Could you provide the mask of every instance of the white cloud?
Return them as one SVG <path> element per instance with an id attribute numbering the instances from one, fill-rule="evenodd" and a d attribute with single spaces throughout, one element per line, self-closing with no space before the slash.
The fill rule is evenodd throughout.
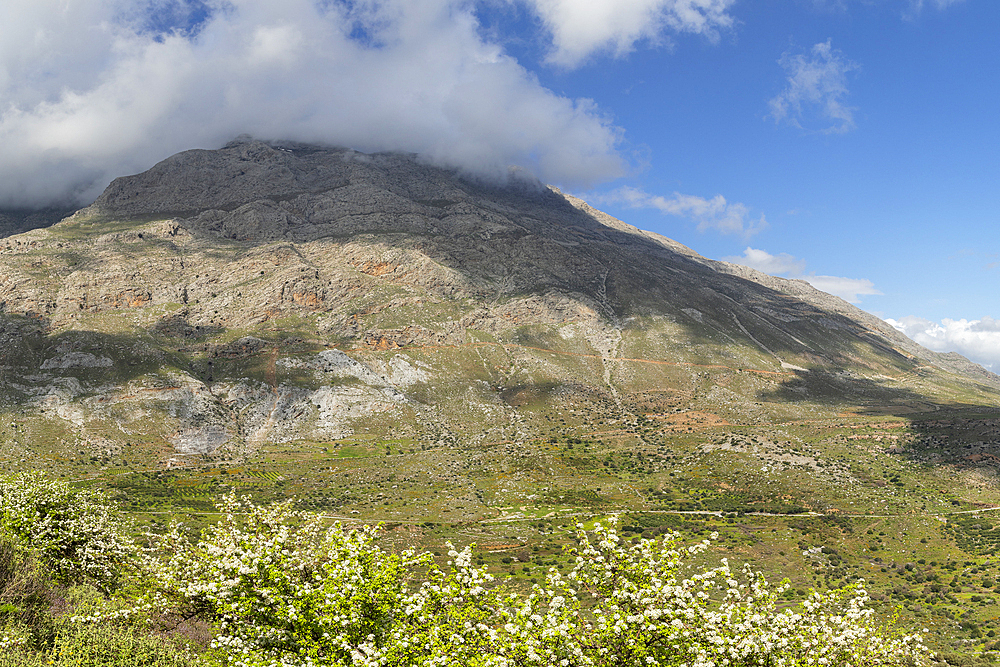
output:
<path id="1" fill-rule="evenodd" d="M 114 176 L 139 171 L 177 151 L 194 147 L 216 147 L 239 134 L 344 145 L 364 151 L 395 150 L 423 153 L 438 161 L 486 175 L 505 175 L 510 164 L 521 165 L 545 181 L 581 188 L 621 175 L 626 168 L 617 148 L 622 134 L 589 100 L 572 100 L 542 87 L 534 75 L 480 35 L 473 4 L 465 0 L 203 0 L 36 0 L 0 4 L 0 206 L 45 204 L 59 198 L 93 199 Z M 660 19 L 660 27 L 694 30 L 699 13 L 713 26 L 717 1 L 675 0 L 659 8 L 673 19 Z M 561 36 L 571 35 L 560 27 L 570 18 L 556 16 L 551 23 Z"/>
<path id="2" fill-rule="evenodd" d="M 716 195 L 710 199 L 692 195 L 676 193 L 670 198 L 650 194 L 638 189 L 626 186 L 607 193 L 590 195 L 586 198 L 596 203 L 619 203 L 634 208 L 654 208 L 665 214 L 686 217 L 697 222 L 699 231 L 714 230 L 724 234 L 733 234 L 748 238 L 768 226 L 764 214 L 755 219 L 746 205 L 738 202 L 730 203 L 721 195 Z"/>
<path id="3" fill-rule="evenodd" d="M 632 50 L 636 42 L 645 39 L 656 41 L 668 30 L 700 34 L 716 40 L 719 30 L 732 26 L 734 20 L 726 11 L 736 0 L 525 0 L 532 6 L 552 36 L 552 50 L 549 55 L 549 62 L 566 67 L 575 67 L 596 51 L 609 51 L 618 57 Z"/>
<path id="4" fill-rule="evenodd" d="M 805 273 L 806 262 L 786 253 L 774 255 L 763 250 L 747 247 L 742 256 L 723 257 L 723 261 L 747 266 L 768 274 L 804 280 L 817 289 L 855 304 L 860 303 L 862 296 L 882 294 L 870 280 L 832 276 Z"/>
<path id="5" fill-rule="evenodd" d="M 882 295 L 881 291 L 877 290 L 872 282 L 867 279 L 860 279 L 832 276 L 810 274 L 799 276 L 795 276 L 810 283 L 814 287 L 822 291 L 839 297 L 851 303 L 856 304 L 861 303 L 861 296 L 874 295 Z"/>
<path id="6" fill-rule="evenodd" d="M 887 319 L 888 323 L 921 345 L 935 351 L 942 352 L 955 351 L 993 371 L 1000 370 L 1000 321 L 989 317 L 984 317 L 978 320 L 961 320 L 943 319 L 940 323 L 914 316 L 907 316 L 899 320 Z"/>
<path id="7" fill-rule="evenodd" d="M 858 68 L 856 64 L 843 58 L 840 52 L 832 48 L 831 40 L 812 46 L 810 55 L 785 53 L 778 62 L 787 72 L 787 85 L 781 93 L 769 101 L 772 116 L 776 122 L 786 122 L 798 128 L 815 130 L 825 133 L 841 133 L 851 131 L 855 126 L 853 108 L 846 105 L 844 100 L 848 94 L 847 83 L 847 73 Z"/>
<path id="8" fill-rule="evenodd" d="M 975 332 L 979 332 L 1000 333 L 1000 321 L 987 316 L 979 320 L 973 321 L 969 323 L 969 330 Z"/>
<path id="9" fill-rule="evenodd" d="M 767 274 L 776 275 L 790 274 L 795 275 L 800 275 L 805 271 L 806 262 L 786 253 L 780 253 L 775 256 L 763 250 L 746 247 L 743 256 L 723 258 L 726 261 L 750 267 Z"/>

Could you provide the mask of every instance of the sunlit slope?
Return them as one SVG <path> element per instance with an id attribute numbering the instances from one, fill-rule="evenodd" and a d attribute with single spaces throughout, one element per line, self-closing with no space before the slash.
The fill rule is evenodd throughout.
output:
<path id="1" fill-rule="evenodd" d="M 586 411 L 590 420 L 666 418 L 693 411 L 719 423 L 750 424 L 853 410 L 903 414 L 949 405 L 996 405 L 996 377 L 923 350 L 868 314 L 805 285 L 710 261 L 665 238 L 638 230 L 535 182 L 513 181 L 503 187 L 473 183 L 410 158 L 251 142 L 176 155 L 141 175 L 117 179 L 94 205 L 51 227 L 0 240 L 2 399 L 19 442 L 59 441 L 80 455 L 142 441 L 134 456 L 151 465 L 192 455 L 242 456 L 269 442 L 337 440 L 360 433 L 403 435 L 432 443 L 544 435 L 560 410 Z"/>

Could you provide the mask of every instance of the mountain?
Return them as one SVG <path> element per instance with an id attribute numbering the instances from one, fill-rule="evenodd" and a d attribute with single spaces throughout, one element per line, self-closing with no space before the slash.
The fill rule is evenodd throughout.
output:
<path id="1" fill-rule="evenodd" d="M 503 187 L 477 182 L 407 156 L 241 140 L 216 151 L 194 150 L 175 155 L 141 174 L 116 179 L 93 205 L 52 226 L 0 240 L 0 357 L 5 376 L 2 405 L 25 414 L 36 429 L 111 452 L 138 432 L 159 445 L 159 459 L 211 453 L 233 459 L 251 452 L 262 443 L 343 439 L 364 430 L 407 435 L 430 443 L 546 434 L 550 409 L 585 409 L 593 419 L 621 420 L 649 414 L 662 418 L 695 411 L 732 424 L 750 424 L 804 414 L 857 410 L 905 414 L 958 403 L 995 405 L 1000 378 L 955 355 L 940 355 L 920 347 L 882 321 L 801 281 L 779 279 L 736 265 L 712 261 L 667 238 L 637 229 L 540 183 L 514 179 Z"/>
<path id="2" fill-rule="evenodd" d="M 626 533 L 722 534 L 717 549 L 792 581 L 792 593 L 867 578 L 877 602 L 904 606 L 904 619 L 940 631 L 940 645 L 980 651 L 1000 627 L 989 604 L 1000 569 L 989 557 L 1000 544 L 1000 526 L 989 513 L 1000 504 L 1000 378 L 957 355 L 927 351 L 879 319 L 808 285 L 702 257 L 683 245 L 616 220 L 581 201 L 515 173 L 504 185 L 482 182 L 408 156 L 241 139 L 220 149 L 181 152 L 143 173 L 116 179 L 95 203 L 48 226 L 0 238 L 0 461 L 9 470 L 28 468 L 113 489 L 128 508 L 155 523 L 165 513 L 212 510 L 212 499 L 228 488 L 262 499 L 294 497 L 299 505 L 342 519 L 387 520 L 387 541 L 437 549 L 445 539 L 481 544 L 488 564 L 531 582 L 532 568 L 558 562 L 560 526 L 593 515 L 620 514 Z"/>

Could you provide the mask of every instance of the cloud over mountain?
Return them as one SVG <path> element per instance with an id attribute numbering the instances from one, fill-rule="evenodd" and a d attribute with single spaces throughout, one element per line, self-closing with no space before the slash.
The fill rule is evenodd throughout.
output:
<path id="1" fill-rule="evenodd" d="M 239 134 L 352 146 L 362 151 L 395 150 L 422 153 L 439 162 L 487 176 L 504 176 L 510 164 L 526 167 L 543 180 L 581 188 L 622 174 L 626 168 L 618 148 L 623 133 L 589 100 L 564 97 L 542 86 L 534 75 L 481 33 L 474 3 L 461 0 L 285 0 L 153 0 L 141 3 L 93 0 L 41 0 L 31 3 L 6 3 L 0 10 L 0 136 L 0 206 L 30 206 L 70 199 L 80 202 L 93 198 L 113 176 L 138 171 L 182 148 L 214 147 Z M 732 0 L 641 0 L 587 3 L 588 13 L 567 0 L 526 0 L 525 4 L 540 15 L 553 42 L 553 58 L 566 66 L 602 49 L 627 50 L 635 40 L 673 30 L 708 34 L 730 22 L 724 11 Z M 618 22 L 607 23 L 600 17 L 612 10 Z"/>
<path id="2" fill-rule="evenodd" d="M 1000 321 L 987 316 L 977 320 L 960 319 L 956 320 L 945 318 L 938 322 L 909 315 L 898 320 L 886 319 L 888 323 L 918 343 L 934 351 L 955 351 L 994 371 L 1000 367 Z"/>
<path id="3" fill-rule="evenodd" d="M 741 256 L 723 257 L 725 261 L 749 267 L 768 274 L 804 280 L 817 289 L 839 297 L 853 304 L 859 304 L 863 295 L 882 295 L 870 280 L 836 276 L 809 274 L 805 273 L 806 262 L 787 253 L 771 254 L 764 250 L 747 247 Z"/>

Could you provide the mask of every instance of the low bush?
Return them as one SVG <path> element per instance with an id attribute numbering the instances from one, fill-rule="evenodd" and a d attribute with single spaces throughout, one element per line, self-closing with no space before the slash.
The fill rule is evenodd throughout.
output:
<path id="1" fill-rule="evenodd" d="M 614 526 L 577 527 L 573 567 L 564 573 L 553 567 L 529 592 L 519 591 L 508 581 L 494 581 L 483 565 L 475 565 L 472 549 L 450 549 L 448 566 L 439 567 L 430 553 L 392 553 L 377 546 L 378 527 L 347 528 L 295 509 L 292 501 L 264 507 L 230 496 L 219 502 L 223 517 L 193 540 L 176 524 L 159 535 L 148 535 L 151 548 L 142 554 L 127 534 L 128 525 L 100 495 L 34 476 L 0 485 L 7 543 L 0 539 L 0 596 L 0 667 L 176 667 L 183 665 L 239 667 L 523 667 L 803 667 L 807 665 L 897 666 L 927 664 L 930 658 L 919 637 L 882 624 L 868 605 L 868 594 L 859 586 L 810 595 L 795 608 L 789 608 L 783 585 L 773 586 L 749 567 L 735 574 L 726 561 L 709 570 L 692 565 L 711 546 L 711 539 L 685 547 L 673 533 L 657 539 L 621 538 Z M 157 628 L 168 634 L 193 621 L 210 630 L 212 644 L 185 650 L 152 632 Z M 45 570 L 58 582 L 84 581 L 82 585 L 51 588 Z M 121 563 L 133 563 L 136 576 L 123 579 Z M 58 598 L 63 608 L 45 605 Z"/>
<path id="2" fill-rule="evenodd" d="M 40 624 L 46 617 L 49 605 L 52 586 L 51 578 L 39 565 L 28 549 L 23 546 L 19 540 L 0 528 L 0 628 L 16 623 L 29 626 Z"/>
<path id="3" fill-rule="evenodd" d="M 578 528 L 575 567 L 565 575 L 551 568 L 544 582 L 523 595 L 491 580 L 484 567 L 474 567 L 471 549 L 451 550 L 448 570 L 439 569 L 427 554 L 390 554 L 376 546 L 374 528 L 347 529 L 338 524 L 327 527 L 316 517 L 293 511 L 289 503 L 263 508 L 231 497 L 223 504 L 224 517 L 197 542 L 188 542 L 177 525 L 160 538 L 161 558 L 148 561 L 157 583 L 152 598 L 179 614 L 204 614 L 219 625 L 214 645 L 231 667 L 314 667 L 330 665 L 430 666 L 684 666 L 688 667 L 837 665 L 882 666 L 920 664 L 926 657 L 920 638 L 882 625 L 875 617 L 863 587 L 813 594 L 795 610 L 777 608 L 784 586 L 770 587 L 761 575 L 747 568 L 736 577 L 725 561 L 717 568 L 692 572 L 689 558 L 709 548 L 710 541 L 684 547 L 674 533 L 659 540 L 623 541 L 613 527 L 597 526 L 591 534 Z"/>
<path id="4" fill-rule="evenodd" d="M 22 648 L 0 654 L 0 667 L 183 667 L 196 663 L 194 656 L 179 650 L 170 642 L 128 625 L 85 624 L 67 623 L 61 627 L 49 649 L 38 651 Z"/>

